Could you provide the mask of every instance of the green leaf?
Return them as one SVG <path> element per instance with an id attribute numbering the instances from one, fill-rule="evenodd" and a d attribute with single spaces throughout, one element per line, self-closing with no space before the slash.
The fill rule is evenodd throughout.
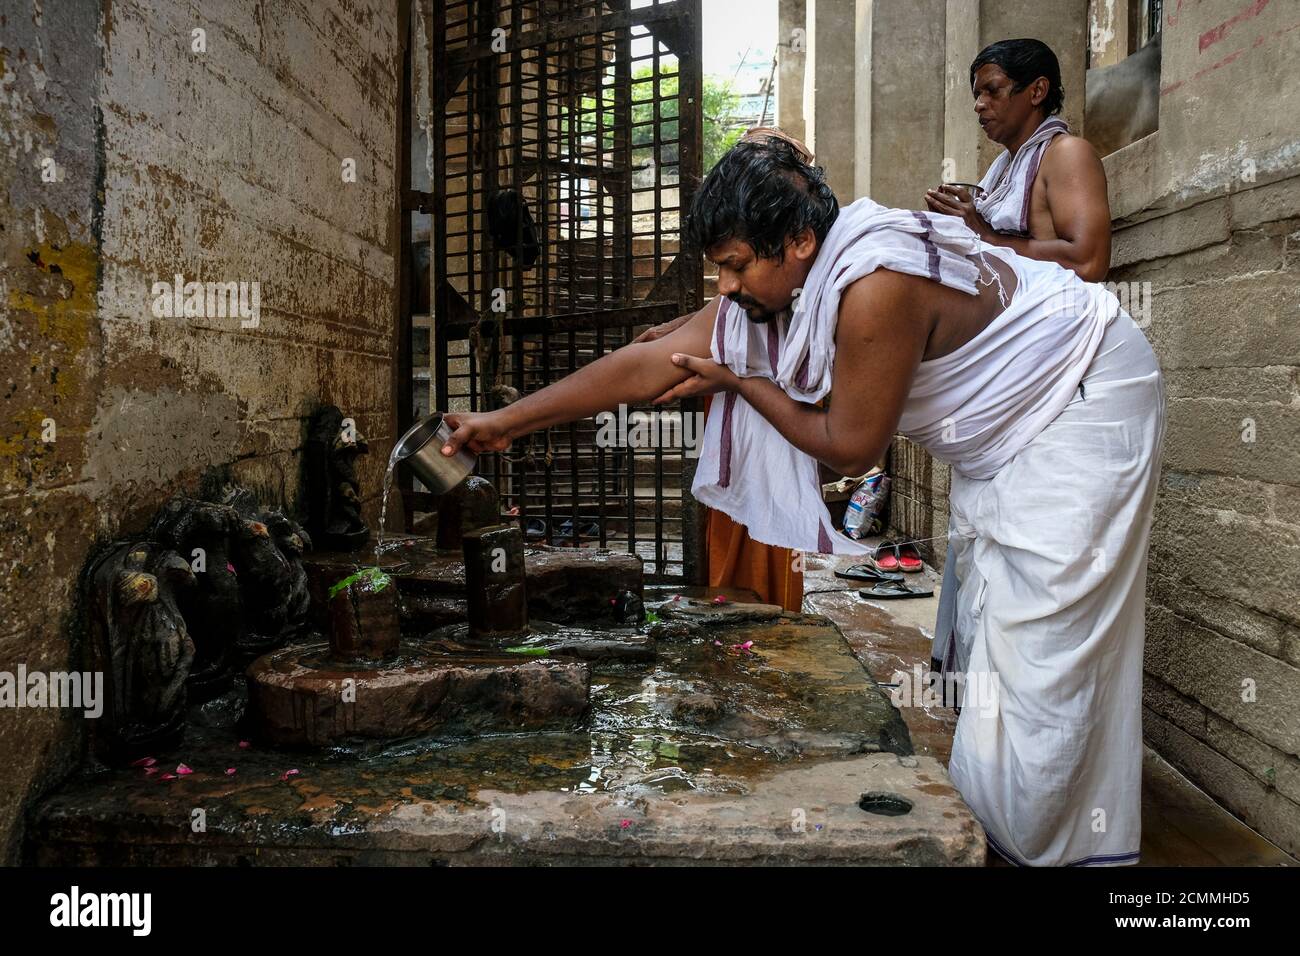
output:
<path id="1" fill-rule="evenodd" d="M 376 593 L 383 590 L 391 584 L 393 579 L 378 567 L 370 567 L 358 570 L 353 574 L 334 584 L 329 590 L 328 596 L 331 600 L 341 591 L 350 587 L 355 584 L 368 593 Z"/>

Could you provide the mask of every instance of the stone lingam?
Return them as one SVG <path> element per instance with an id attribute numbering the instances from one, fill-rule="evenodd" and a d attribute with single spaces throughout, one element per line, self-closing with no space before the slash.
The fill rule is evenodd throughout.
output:
<path id="1" fill-rule="evenodd" d="M 269 744 L 296 747 L 323 747 L 359 739 L 386 740 L 434 734 L 453 735 L 572 729 L 588 709 L 590 677 L 587 665 L 579 661 L 535 659 L 516 646 L 529 632 L 522 535 L 518 527 L 494 526 L 475 530 L 463 536 L 470 613 L 463 640 L 403 638 L 400 633 L 401 595 L 395 578 L 378 567 L 339 570 L 326 592 L 328 643 L 290 647 L 257 659 L 248 670 L 249 710 L 256 735 Z"/>

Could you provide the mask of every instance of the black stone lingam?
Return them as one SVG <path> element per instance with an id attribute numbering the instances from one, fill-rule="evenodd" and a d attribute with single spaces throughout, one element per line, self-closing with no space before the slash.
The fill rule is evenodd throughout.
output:
<path id="1" fill-rule="evenodd" d="M 471 475 L 439 498 L 437 516 L 436 547 L 445 550 L 461 550 L 463 536 L 470 531 L 496 525 L 500 522 L 499 500 L 497 492 L 491 482 L 479 476 Z"/>
<path id="2" fill-rule="evenodd" d="M 468 600 L 469 634 L 472 639 L 487 640 L 527 632 L 529 623 L 524 565 L 523 535 L 518 526 L 496 525 L 471 531 L 463 535 L 462 542 Z"/>
<path id="3" fill-rule="evenodd" d="M 376 662 L 394 658 L 398 655 L 400 618 L 398 590 L 394 581 L 377 568 L 368 568 L 345 577 L 330 587 L 328 601 L 328 629 L 331 657 L 337 661 L 358 662 Z"/>

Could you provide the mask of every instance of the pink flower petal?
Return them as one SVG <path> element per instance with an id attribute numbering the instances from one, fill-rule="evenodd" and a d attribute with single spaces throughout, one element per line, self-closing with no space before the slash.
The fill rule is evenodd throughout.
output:
<path id="1" fill-rule="evenodd" d="M 155 767 L 144 767 L 144 772 L 146 775 L 151 776 L 159 772 L 159 768 Z"/>
<path id="2" fill-rule="evenodd" d="M 228 571 L 232 574 L 236 574 L 236 570 L 232 563 L 228 561 L 226 566 Z"/>
<path id="3" fill-rule="evenodd" d="M 712 604 L 720 604 L 718 605 L 729 603 L 729 599 L 724 595 L 719 595 L 715 596 L 712 600 Z"/>
<path id="4" fill-rule="evenodd" d="M 235 775 L 237 771 L 235 767 L 230 767 L 225 770 L 225 776 L 231 776 Z"/>
<path id="5" fill-rule="evenodd" d="M 251 746 L 250 741 L 245 740 L 241 740 L 238 744 L 240 749 L 247 749 Z"/>
<path id="6" fill-rule="evenodd" d="M 179 778 L 174 774 L 168 773 L 164 773 L 157 779 L 164 780 L 173 780 Z"/>
<path id="7" fill-rule="evenodd" d="M 129 766 L 136 767 L 151 767 L 158 762 L 154 757 L 144 757 L 132 762 Z"/>
<path id="8" fill-rule="evenodd" d="M 179 763 L 176 769 L 176 774 L 182 776 L 192 774 L 194 771 L 189 767 L 183 763 Z"/>
<path id="9" fill-rule="evenodd" d="M 280 776 L 280 780 L 284 781 L 288 780 L 292 776 L 299 775 L 300 771 L 297 769 L 291 769 L 286 771 Z"/>
<path id="10" fill-rule="evenodd" d="M 621 819 L 621 828 L 626 829 L 630 827 L 632 822 L 630 819 Z"/>
<path id="11" fill-rule="evenodd" d="M 722 646 L 722 642 L 715 639 L 714 644 L 716 646 Z"/>

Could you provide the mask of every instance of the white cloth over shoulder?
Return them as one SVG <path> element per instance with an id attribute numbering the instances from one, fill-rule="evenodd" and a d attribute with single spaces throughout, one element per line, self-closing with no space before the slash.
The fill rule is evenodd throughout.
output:
<path id="1" fill-rule="evenodd" d="M 980 270 L 969 257 L 979 253 L 981 245 L 974 233 L 954 217 L 887 208 L 863 198 L 843 209 L 821 246 L 794 311 L 762 324 L 751 321 L 741 308 L 724 299 L 719 308 L 711 350 L 712 358 L 743 377 L 762 375 L 772 379 L 796 400 L 815 404 L 831 391 L 835 352 L 834 338 L 842 292 L 854 281 L 880 268 L 931 278 L 973 295 Z M 823 553 L 866 553 L 868 547 L 836 531 L 822 499 L 817 461 L 787 442 L 764 418 L 735 393 L 727 393 L 711 405 L 692 491 L 696 499 L 745 525 L 751 538 L 761 543 Z"/>
<path id="2" fill-rule="evenodd" d="M 1108 325 L 1122 312 L 1117 297 L 1099 284 L 1085 282 L 1056 263 L 1029 259 L 999 247 L 984 246 L 985 253 L 1012 266 L 1018 284 L 1011 304 L 976 337 L 948 355 L 919 363 L 897 429 L 965 476 L 989 479 L 1059 414 L 1074 395 Z"/>
<path id="3" fill-rule="evenodd" d="M 1012 157 L 1007 150 L 996 158 L 979 184 L 984 193 L 974 201 L 975 209 L 996 231 L 1024 236 L 1029 233 L 1028 224 L 1031 191 L 1046 147 L 1055 136 L 1068 132 L 1068 125 L 1058 117 L 1048 117 Z"/>

